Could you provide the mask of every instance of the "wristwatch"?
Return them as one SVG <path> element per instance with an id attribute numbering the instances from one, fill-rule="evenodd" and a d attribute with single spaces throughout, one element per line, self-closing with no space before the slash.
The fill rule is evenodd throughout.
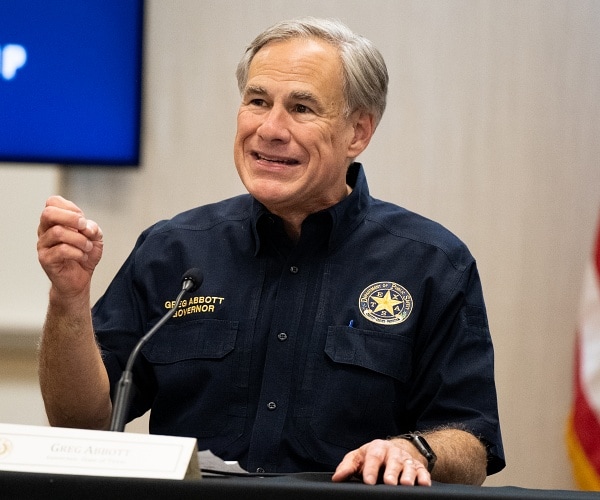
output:
<path id="1" fill-rule="evenodd" d="M 423 456 L 427 459 L 428 465 L 427 469 L 430 473 L 433 469 L 437 459 L 436 455 L 426 440 L 422 435 L 414 433 L 409 433 L 398 436 L 398 438 L 405 439 L 411 442 Z"/>

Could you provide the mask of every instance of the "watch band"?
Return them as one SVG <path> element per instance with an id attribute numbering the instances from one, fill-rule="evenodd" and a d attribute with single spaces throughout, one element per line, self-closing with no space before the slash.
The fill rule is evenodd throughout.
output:
<path id="1" fill-rule="evenodd" d="M 433 469 L 437 459 L 436 455 L 424 437 L 420 434 L 413 433 L 409 433 L 398 436 L 398 438 L 405 439 L 411 442 L 417 449 L 427 460 L 428 465 L 427 470 L 431 473 Z"/>

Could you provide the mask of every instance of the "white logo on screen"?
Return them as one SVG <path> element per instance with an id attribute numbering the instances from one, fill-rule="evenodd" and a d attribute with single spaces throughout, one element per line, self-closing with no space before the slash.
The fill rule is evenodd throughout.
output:
<path id="1" fill-rule="evenodd" d="M 14 78 L 18 70 L 25 65 L 27 58 L 27 52 L 23 46 L 14 44 L 8 44 L 0 48 L 0 59 L 1 75 L 4 80 L 10 80 Z"/>

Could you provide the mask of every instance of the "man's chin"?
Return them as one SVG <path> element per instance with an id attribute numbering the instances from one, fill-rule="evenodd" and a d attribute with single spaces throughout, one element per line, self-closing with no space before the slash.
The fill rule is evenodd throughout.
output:
<path id="1" fill-rule="evenodd" d="M 283 203 L 290 200 L 294 195 L 294 191 L 290 187 L 289 183 L 285 183 L 270 179 L 254 179 L 252 182 L 244 183 L 246 188 L 251 195 L 265 205 Z"/>

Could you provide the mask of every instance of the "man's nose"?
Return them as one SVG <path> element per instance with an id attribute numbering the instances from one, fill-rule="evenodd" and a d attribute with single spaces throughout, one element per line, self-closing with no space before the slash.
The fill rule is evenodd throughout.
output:
<path id="1" fill-rule="evenodd" d="M 287 142 L 290 138 L 290 131 L 289 127 L 291 118 L 283 107 L 273 106 L 268 112 L 263 115 L 263 119 L 257 130 L 257 132 L 262 139 L 268 141 L 278 141 Z"/>

